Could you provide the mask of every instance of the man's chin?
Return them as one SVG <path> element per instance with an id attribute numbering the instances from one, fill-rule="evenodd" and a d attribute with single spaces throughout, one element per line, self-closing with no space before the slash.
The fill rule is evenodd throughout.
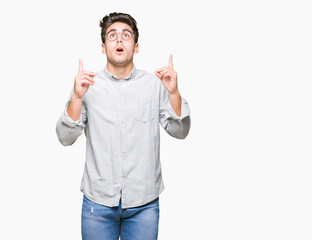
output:
<path id="1" fill-rule="evenodd" d="M 113 60 L 109 60 L 110 63 L 114 65 L 122 67 L 120 66 L 126 66 L 131 63 L 132 63 L 132 59 L 130 60 L 115 59 Z"/>

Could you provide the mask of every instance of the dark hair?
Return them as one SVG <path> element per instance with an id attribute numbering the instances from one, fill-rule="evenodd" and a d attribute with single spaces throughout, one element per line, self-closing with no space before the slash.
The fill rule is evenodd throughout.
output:
<path id="1" fill-rule="evenodd" d="M 103 17 L 103 18 L 100 22 L 99 26 L 101 27 L 101 38 L 103 43 L 105 43 L 105 37 L 106 31 L 109 27 L 111 25 L 116 22 L 121 22 L 126 24 L 130 26 L 134 32 L 135 38 L 135 43 L 139 42 L 138 41 L 139 34 L 136 21 L 135 20 L 135 19 L 128 14 L 122 13 L 113 12 Z"/>

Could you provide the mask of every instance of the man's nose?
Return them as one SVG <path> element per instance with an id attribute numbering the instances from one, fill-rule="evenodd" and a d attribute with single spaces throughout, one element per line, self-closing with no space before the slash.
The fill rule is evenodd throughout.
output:
<path id="1" fill-rule="evenodd" d="M 121 42 L 122 40 L 122 33 L 118 33 L 117 36 L 117 42 Z"/>

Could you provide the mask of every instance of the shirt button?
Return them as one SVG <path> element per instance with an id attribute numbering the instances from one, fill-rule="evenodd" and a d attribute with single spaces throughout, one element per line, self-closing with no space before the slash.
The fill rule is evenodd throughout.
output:
<path id="1" fill-rule="evenodd" d="M 123 181 L 127 180 L 126 179 L 126 177 L 123 177 Z"/>
<path id="2" fill-rule="evenodd" d="M 122 120 L 122 123 L 125 123 L 125 120 Z"/>
<path id="3" fill-rule="evenodd" d="M 122 141 L 125 142 L 125 138 L 122 138 Z"/>

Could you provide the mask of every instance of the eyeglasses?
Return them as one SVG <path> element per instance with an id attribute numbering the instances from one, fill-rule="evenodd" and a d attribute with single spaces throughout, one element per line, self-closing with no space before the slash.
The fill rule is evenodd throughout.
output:
<path id="1" fill-rule="evenodd" d="M 134 32 L 132 32 L 126 29 L 123 29 L 121 33 L 117 33 L 117 31 L 116 30 L 112 30 L 107 33 L 106 35 L 108 40 L 113 41 L 117 40 L 118 34 L 121 34 L 123 40 L 128 40 L 132 39 L 132 38 L 134 34 Z"/>

